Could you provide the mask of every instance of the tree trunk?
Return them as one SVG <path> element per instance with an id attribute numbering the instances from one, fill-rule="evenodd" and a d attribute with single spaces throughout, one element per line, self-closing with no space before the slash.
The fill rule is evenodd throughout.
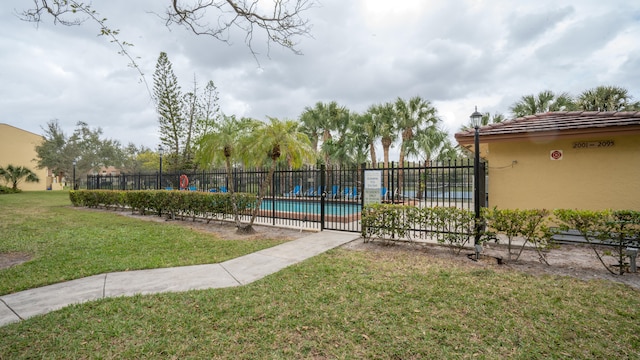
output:
<path id="1" fill-rule="evenodd" d="M 377 168 L 376 152 L 374 142 L 370 143 L 370 154 L 371 158 L 372 168 Z"/>
<path id="2" fill-rule="evenodd" d="M 383 177 L 384 187 L 389 191 L 388 177 L 389 159 L 389 150 L 392 142 L 390 138 L 382 138 L 383 153 L 384 165 Z"/>
<path id="3" fill-rule="evenodd" d="M 266 193 L 267 188 L 271 185 L 271 180 L 275 171 L 276 167 L 276 160 L 272 160 L 272 165 L 266 178 L 260 186 L 258 194 L 257 201 L 250 220 L 248 224 L 245 226 L 238 228 L 237 233 L 245 233 L 243 234 L 251 233 L 255 233 L 253 226 L 255 220 L 260 210 L 261 204 Z"/>

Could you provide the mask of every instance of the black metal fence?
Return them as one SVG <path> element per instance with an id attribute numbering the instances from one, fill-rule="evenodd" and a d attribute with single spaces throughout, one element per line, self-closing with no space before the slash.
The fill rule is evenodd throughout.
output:
<path id="1" fill-rule="evenodd" d="M 272 174 L 271 186 L 267 188 L 256 223 L 323 230 L 326 229 L 361 232 L 360 222 L 361 210 L 364 203 L 364 182 L 366 171 L 376 171 L 380 173 L 380 201 L 424 207 L 446 206 L 473 210 L 473 177 L 474 166 L 472 160 L 463 160 L 421 164 L 407 164 L 401 167 L 392 162 L 388 168 L 371 169 L 363 166 L 350 168 L 305 168 L 297 170 L 279 169 Z M 269 175 L 268 170 L 256 169 L 234 168 L 230 177 L 225 170 L 172 173 L 104 175 L 87 175 L 87 189 L 138 190 L 175 190 L 221 192 L 233 191 L 257 194 Z M 481 176 L 479 187 L 481 194 L 481 206 L 487 206 L 485 176 Z M 486 174 L 484 163 L 479 163 L 481 174 Z"/>

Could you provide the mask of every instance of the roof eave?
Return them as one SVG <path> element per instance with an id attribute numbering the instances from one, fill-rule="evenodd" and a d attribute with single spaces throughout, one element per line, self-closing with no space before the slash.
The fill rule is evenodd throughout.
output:
<path id="1" fill-rule="evenodd" d="M 480 130 L 479 137 L 480 143 L 484 143 L 510 141 L 517 141 L 534 139 L 541 140 L 551 140 L 561 138 L 573 138 L 582 136 L 605 135 L 611 135 L 609 136 L 619 135 L 640 134 L 640 126 L 635 125 L 633 126 L 606 127 L 561 130 L 511 133 L 501 134 L 483 134 Z M 474 140 L 474 134 L 464 133 L 459 133 L 454 135 L 457 142 L 461 145 L 466 145 L 473 144 Z"/>

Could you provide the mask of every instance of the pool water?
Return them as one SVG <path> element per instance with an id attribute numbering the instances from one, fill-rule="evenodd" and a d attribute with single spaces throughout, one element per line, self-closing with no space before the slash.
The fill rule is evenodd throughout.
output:
<path id="1" fill-rule="evenodd" d="M 275 207 L 275 211 L 282 212 L 290 212 L 314 214 L 320 214 L 320 202 L 287 200 L 275 200 L 275 206 L 272 199 L 264 199 L 261 205 L 261 210 L 272 210 L 274 205 Z M 362 208 L 360 204 L 338 203 L 325 202 L 325 215 L 352 215 L 361 212 Z"/>

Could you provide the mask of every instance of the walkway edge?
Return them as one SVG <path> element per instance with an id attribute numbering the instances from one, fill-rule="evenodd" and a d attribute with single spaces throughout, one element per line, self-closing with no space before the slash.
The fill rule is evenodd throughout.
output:
<path id="1" fill-rule="evenodd" d="M 360 234 L 335 231 L 322 231 L 266 249 L 217 264 L 211 264 L 110 273 L 102 274 L 0 296 L 0 326 L 57 310 L 67 306 L 110 297 L 131 296 L 138 294 L 150 294 L 231 287 L 245 285 L 277 272 L 289 266 L 318 255 L 359 238 Z"/>

